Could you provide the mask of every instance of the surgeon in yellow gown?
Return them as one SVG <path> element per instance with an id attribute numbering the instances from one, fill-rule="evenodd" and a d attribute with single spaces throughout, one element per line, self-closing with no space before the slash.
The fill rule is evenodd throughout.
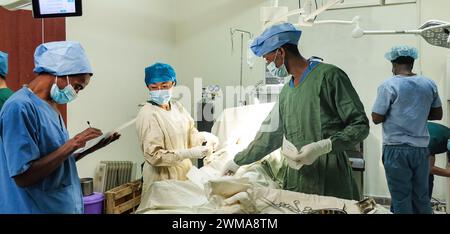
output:
<path id="1" fill-rule="evenodd" d="M 143 153 L 145 161 L 143 169 L 143 187 L 141 208 L 145 208 L 149 200 L 148 194 L 151 186 L 154 182 L 164 180 L 187 180 L 187 174 L 191 168 L 193 159 L 200 159 L 211 155 L 216 146 L 218 146 L 218 138 L 211 134 L 206 132 L 200 132 L 195 128 L 193 119 L 183 106 L 178 102 L 171 99 L 173 88 L 177 83 L 176 75 L 174 69 L 168 64 L 157 63 L 145 69 L 145 82 L 150 92 L 150 100 L 140 109 L 137 119 L 136 125 L 138 136 L 139 144 Z"/>

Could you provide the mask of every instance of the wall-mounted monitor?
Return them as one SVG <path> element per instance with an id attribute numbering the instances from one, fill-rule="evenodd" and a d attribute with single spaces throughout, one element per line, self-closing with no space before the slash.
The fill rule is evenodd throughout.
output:
<path id="1" fill-rule="evenodd" d="M 46 18 L 61 17 L 65 17 L 82 16 L 82 0 L 32 0 L 33 14 L 34 18 Z"/>

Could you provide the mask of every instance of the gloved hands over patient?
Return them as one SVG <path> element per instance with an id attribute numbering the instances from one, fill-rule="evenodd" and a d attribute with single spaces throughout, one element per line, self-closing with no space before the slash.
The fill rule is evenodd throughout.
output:
<path id="1" fill-rule="evenodd" d="M 240 192 L 228 198 L 223 201 L 224 205 L 231 206 L 235 205 L 239 205 L 241 206 L 241 210 L 245 212 L 253 213 L 257 212 L 257 210 L 253 202 L 254 201 L 253 196 L 253 191 L 252 189 L 248 189 L 247 191 Z"/>
<path id="2" fill-rule="evenodd" d="M 281 150 L 282 155 L 285 157 L 288 164 L 291 168 L 298 170 L 304 165 L 310 165 L 314 163 L 320 156 L 325 155 L 332 151 L 332 143 L 330 139 L 323 140 L 311 143 L 302 147 L 300 151 L 297 151 L 297 148 L 290 142 L 284 137 L 283 144 Z"/>
<path id="3" fill-rule="evenodd" d="M 302 163 L 298 161 L 294 161 L 294 160 L 288 157 L 285 157 L 286 162 L 287 162 L 289 167 L 295 169 L 295 170 L 299 170 L 303 167 L 304 163 L 303 165 Z"/>
<path id="4" fill-rule="evenodd" d="M 297 156 L 296 161 L 302 164 L 306 165 L 310 165 L 314 163 L 320 156 L 325 155 L 331 152 L 332 150 L 332 144 L 331 139 L 324 139 L 326 140 L 322 140 L 315 142 L 314 142 L 303 147 L 302 148 Z"/>
<path id="5" fill-rule="evenodd" d="M 288 166 L 294 169 L 298 170 L 304 165 L 294 160 L 297 156 L 299 152 L 298 151 L 296 147 L 284 137 L 283 139 L 283 143 L 281 149 L 281 153 L 284 157 L 288 164 Z"/>
<path id="6" fill-rule="evenodd" d="M 207 132 L 201 132 L 199 133 L 203 136 L 205 143 L 206 141 L 206 146 L 209 146 L 213 148 L 213 151 L 216 151 L 219 145 L 219 141 L 218 137 L 211 133 Z"/>
<path id="7" fill-rule="evenodd" d="M 231 159 L 225 164 L 221 171 L 221 175 L 225 176 L 227 175 L 231 175 L 237 172 L 237 170 L 241 167 L 235 163 L 233 159 Z"/>
<path id="8" fill-rule="evenodd" d="M 210 156 L 213 152 L 213 148 L 210 146 L 198 146 L 188 149 L 178 150 L 177 153 L 180 156 L 184 159 L 201 159 L 205 157 Z"/>

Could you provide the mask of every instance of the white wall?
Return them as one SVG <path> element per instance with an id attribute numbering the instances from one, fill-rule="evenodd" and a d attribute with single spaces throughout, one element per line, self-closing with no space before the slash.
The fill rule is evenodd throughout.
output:
<path id="1" fill-rule="evenodd" d="M 88 87 L 80 93 L 79 98 L 68 106 L 68 128 L 72 136 L 88 127 L 86 121 L 90 121 L 92 126 L 101 129 L 106 132 L 115 128 L 136 116 L 138 109 L 138 104 L 146 101 L 147 93 L 144 82 L 144 68 L 157 60 L 174 63 L 175 22 L 174 17 L 175 2 L 171 0 L 144 0 L 122 1 L 97 0 L 83 2 L 84 13 L 83 17 L 67 18 L 67 39 L 80 41 L 86 50 L 94 70 L 94 75 Z M 143 159 L 142 154 L 138 145 L 135 127 L 133 126 L 123 132 L 122 138 L 108 147 L 84 158 L 77 163 L 80 177 L 92 177 L 99 161 L 106 160 L 120 160 L 135 161 L 139 166 Z"/>
<path id="2" fill-rule="evenodd" d="M 212 1 L 206 0 L 181 0 L 176 2 L 179 13 L 176 34 L 176 50 L 178 55 L 176 67 L 178 74 L 180 84 L 188 86 L 193 90 L 193 78 L 198 77 L 203 78 L 203 86 L 216 84 L 222 87 L 229 86 L 238 86 L 240 78 L 240 45 L 241 41 L 240 36 L 236 35 L 234 42 L 234 52 L 231 51 L 231 45 L 230 28 L 237 28 L 253 32 L 258 34 L 260 26 L 259 21 L 259 8 L 266 1 L 260 0 L 247 0 L 243 1 L 235 0 L 216 0 Z M 258 66 L 251 70 L 246 66 L 244 67 L 243 78 L 243 82 L 244 86 L 255 84 L 259 80 L 263 79 L 263 69 L 262 62 L 258 60 Z M 245 48 L 249 47 L 246 42 L 250 39 L 245 35 Z"/>
<path id="3" fill-rule="evenodd" d="M 249 30 L 256 34 L 260 34 L 259 10 L 261 6 L 267 6 L 272 1 L 254 0 L 219 0 L 213 1 L 201 0 L 177 1 L 177 6 L 180 12 L 176 32 L 177 70 L 182 83 L 193 89 L 193 77 L 202 77 L 204 85 L 217 84 L 223 87 L 230 85 L 236 86 L 239 82 L 239 68 L 240 62 L 238 46 L 239 38 L 235 40 L 235 53 L 231 56 L 230 27 Z M 300 44 L 300 50 L 306 56 L 316 55 L 324 58 L 326 62 L 336 64 L 347 72 L 360 96 L 364 104 L 368 117 L 370 117 L 371 109 L 376 96 L 376 88 L 385 80 L 391 77 L 391 64 L 384 59 L 384 53 L 392 46 L 398 44 L 407 44 L 418 47 L 422 55 L 416 66 L 416 71 L 428 76 L 436 81 L 440 88 L 440 92 L 444 95 L 444 84 L 445 58 L 449 51 L 445 49 L 431 46 L 418 37 L 410 35 L 380 36 L 373 36 L 356 39 L 351 38 L 352 26 L 337 26 L 324 25 L 311 28 L 303 28 L 304 32 Z M 350 20 L 356 15 L 362 16 L 361 26 L 367 30 L 396 29 L 416 29 L 425 21 L 431 19 L 440 19 L 450 21 L 445 9 L 449 9 L 450 2 L 445 0 L 437 1 L 421 1 L 417 4 L 406 4 L 378 7 L 370 7 L 334 10 L 323 13 L 318 19 L 335 19 Z M 370 134 L 365 143 L 365 156 L 367 164 L 367 170 L 365 174 L 365 194 L 379 196 L 389 196 L 381 158 L 381 144 L 382 140 L 381 127 L 371 124 Z M 260 58 L 254 70 L 244 69 L 244 85 L 252 85 L 263 78 L 263 62 Z M 446 192 L 443 179 L 438 179 L 435 189 L 435 197 L 443 199 Z M 298 0 L 280 0 L 280 5 L 287 6 L 291 9 L 298 8 Z M 442 158 L 439 163 L 444 163 Z"/>

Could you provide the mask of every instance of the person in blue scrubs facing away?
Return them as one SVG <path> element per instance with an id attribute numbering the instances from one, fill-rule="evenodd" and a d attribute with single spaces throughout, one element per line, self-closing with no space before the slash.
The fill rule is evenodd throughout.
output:
<path id="1" fill-rule="evenodd" d="M 57 106 L 73 101 L 81 90 L 87 86 L 93 73 L 90 64 L 82 47 L 78 42 L 69 42 L 65 41 L 48 43 L 38 46 L 35 52 L 35 67 L 34 72 L 38 75 L 28 85 L 19 90 L 8 99 L 0 113 L 0 213 L 7 214 L 80 214 L 84 212 L 80 182 L 76 167 L 76 161 L 118 139 L 121 135 L 115 134 L 103 140 L 91 149 L 79 154 L 74 154 L 75 151 L 85 146 L 86 142 L 102 135 L 100 130 L 93 128 L 89 128 L 69 139 L 69 135 Z"/>
<path id="2" fill-rule="evenodd" d="M 435 82 L 425 77 L 417 75 L 412 72 L 414 62 L 418 57 L 417 49 L 407 46 L 395 46 L 385 56 L 392 64 L 394 77 L 384 82 L 378 89 L 378 94 L 373 109 L 372 117 L 375 124 L 382 123 L 383 131 L 383 160 L 388 186 L 392 199 L 391 208 L 395 214 L 432 214 L 431 203 L 428 195 L 429 153 L 428 145 L 430 140 L 430 135 L 427 128 L 427 120 L 441 120 L 443 115 L 441 102 Z"/>

